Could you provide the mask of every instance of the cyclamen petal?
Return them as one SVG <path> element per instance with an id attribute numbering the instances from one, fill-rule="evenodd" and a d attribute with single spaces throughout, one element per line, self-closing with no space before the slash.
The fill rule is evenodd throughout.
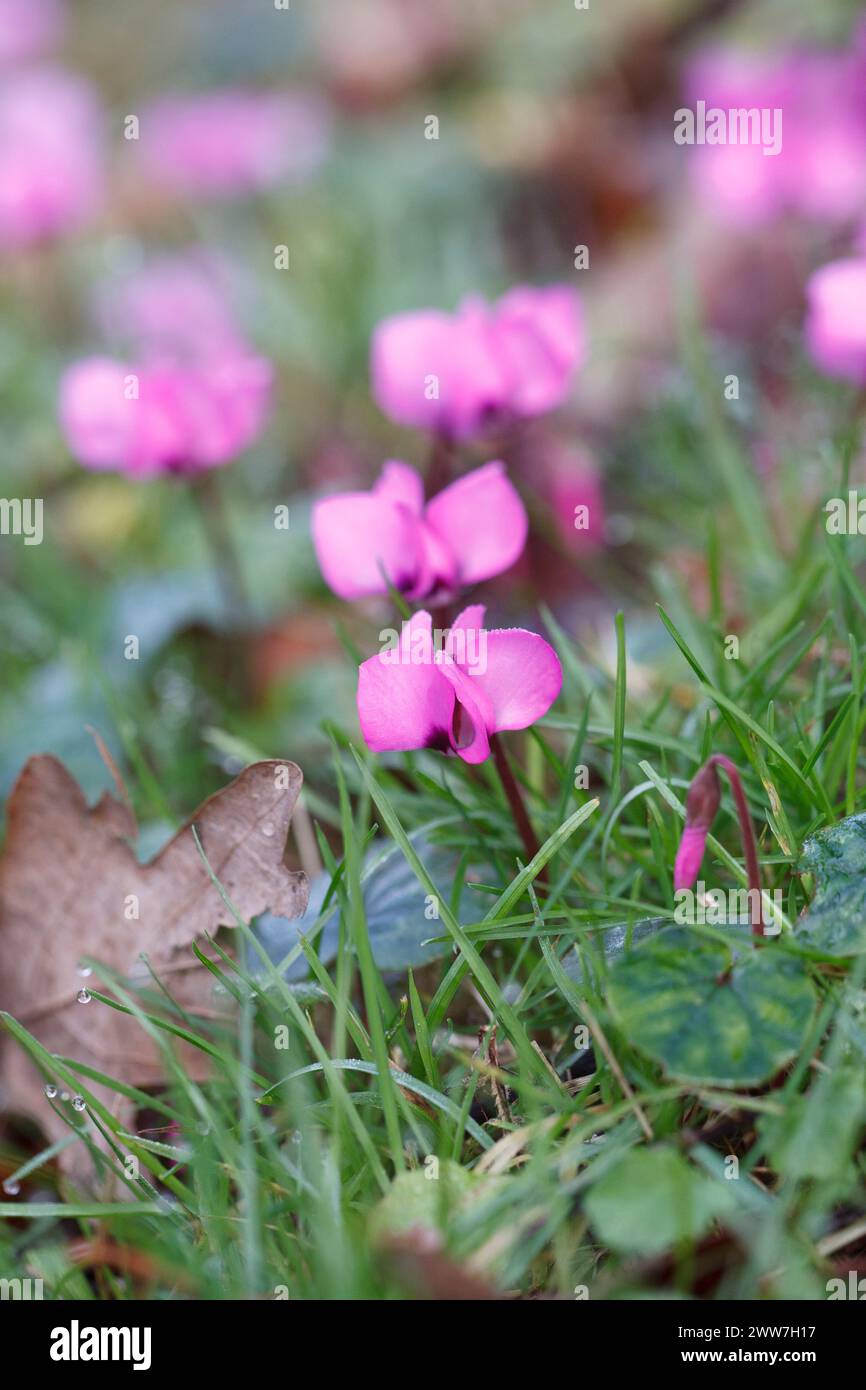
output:
<path id="1" fill-rule="evenodd" d="M 94 88 L 81 77 L 58 67 L 42 67 L 5 74 L 0 89 L 0 248 L 21 248 L 75 231 L 93 217 L 102 203 L 105 183 L 104 152 L 104 113 Z"/>
<path id="2" fill-rule="evenodd" d="M 341 597 L 350 600 L 387 591 L 385 576 L 398 590 L 405 591 L 413 586 L 419 565 L 417 525 L 408 509 L 375 492 L 369 493 L 346 493 L 323 499 L 314 505 L 311 524 L 313 541 L 320 569 L 329 587 Z"/>
<path id="3" fill-rule="evenodd" d="M 121 343 L 131 356 L 160 361 L 207 361 L 244 358 L 249 352 L 233 310 L 229 266 L 205 247 L 193 247 L 182 253 L 158 256 L 130 274 L 111 276 L 101 282 L 95 298 L 96 318 L 108 341 Z"/>
<path id="4" fill-rule="evenodd" d="M 808 312 L 805 327 L 806 345 L 813 360 L 823 372 L 862 384 L 866 383 L 866 257 L 835 261 L 823 266 L 812 275 L 807 285 Z"/>
<path id="5" fill-rule="evenodd" d="M 424 491 L 423 480 L 415 469 L 399 460 L 389 460 L 384 465 L 380 476 L 372 490 L 375 495 L 403 505 L 415 516 L 421 516 L 424 509 Z"/>
<path id="6" fill-rule="evenodd" d="M 562 686 L 562 670 L 559 660 L 551 646 L 539 635 L 525 629 L 504 629 L 487 631 L 485 658 L 472 673 L 471 680 L 489 703 L 493 729 L 498 730 L 514 730 L 526 728 L 545 715 L 558 697 Z"/>
<path id="7" fill-rule="evenodd" d="M 553 409 L 563 400 L 563 387 L 582 360 L 584 353 L 583 323 L 578 296 L 570 287 L 553 286 L 545 289 L 516 288 L 504 296 L 497 305 L 494 320 L 501 351 L 508 364 L 508 374 L 513 383 L 511 398 L 512 409 L 520 416 L 535 416 Z"/>
<path id="8" fill-rule="evenodd" d="M 377 654 L 363 663 L 359 669 L 357 704 L 361 729 L 367 745 L 374 751 L 407 751 L 436 746 L 445 748 L 449 746 L 455 703 L 454 690 L 434 661 L 431 614 L 420 611 L 404 626 L 398 651 Z"/>
<path id="9" fill-rule="evenodd" d="M 506 475 L 502 462 L 492 462 L 455 481 L 431 500 L 426 509 L 426 519 L 438 535 L 449 547 L 456 559 L 457 583 L 468 585 L 487 579 L 508 569 L 518 560 L 524 548 L 528 530 L 528 518 L 521 499 Z"/>
<path id="10" fill-rule="evenodd" d="M 508 388 L 501 367 L 494 358 L 483 318 L 468 308 L 457 316 L 434 310 L 395 315 L 380 322 L 373 334 L 371 346 L 372 394 L 384 413 L 397 423 L 462 440 L 477 434 L 492 415 L 503 409 Z"/>
<path id="11" fill-rule="evenodd" d="M 674 891 L 692 888 L 696 882 L 705 850 L 709 827 L 701 826 L 687 826 L 683 832 L 674 865 Z"/>
<path id="12" fill-rule="evenodd" d="M 446 593 L 502 572 L 517 560 L 525 543 L 529 523 L 522 502 L 498 461 L 481 467 L 443 490 L 424 509 L 422 481 L 416 471 L 400 461 L 388 461 L 371 492 L 340 494 L 319 500 L 313 506 L 312 537 L 323 578 L 340 597 L 354 599 L 387 592 L 386 580 L 414 601 L 436 592 Z"/>
<path id="13" fill-rule="evenodd" d="M 61 380 L 60 401 L 60 422 L 70 449 L 85 466 L 98 470 L 114 468 L 120 458 L 128 456 L 134 432 L 134 418 L 124 393 L 125 371 L 123 365 L 105 357 L 93 357 L 74 364 L 66 372 Z"/>
<path id="14" fill-rule="evenodd" d="M 316 98 L 305 92 L 270 92 L 231 87 L 193 93 L 171 94 L 158 98 L 142 113 L 140 157 L 143 175 L 159 188 L 188 197 L 231 197 L 307 178 L 324 159 L 330 140 L 330 122 L 326 110 Z"/>

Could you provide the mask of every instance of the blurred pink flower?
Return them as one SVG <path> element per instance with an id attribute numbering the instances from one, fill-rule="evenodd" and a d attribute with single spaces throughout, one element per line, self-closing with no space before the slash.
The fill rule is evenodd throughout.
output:
<path id="1" fill-rule="evenodd" d="M 524 729 L 546 714 L 559 695 L 563 674 L 556 653 L 540 635 L 521 629 L 484 630 L 484 606 L 472 605 L 457 616 L 440 649 L 435 646 L 431 615 L 421 610 L 403 627 L 399 649 L 379 653 L 361 664 L 356 702 L 363 736 L 372 751 L 404 751 L 431 747 L 457 754 L 467 763 L 480 763 L 490 755 L 489 737 L 498 731 Z"/>
<path id="2" fill-rule="evenodd" d="M 45 52 L 56 45 L 63 29 L 64 13 L 60 0 L 0 0 L 0 63 L 11 63 L 32 58 Z"/>
<path id="3" fill-rule="evenodd" d="M 709 109 L 781 111 L 781 151 L 767 155 L 759 143 L 707 144 L 692 148 L 692 170 L 698 187 L 714 210 L 736 225 L 757 226 L 789 211 L 823 221 L 845 220 L 862 210 L 866 188 L 866 57 L 855 51 L 789 51 L 773 58 L 727 47 L 705 50 L 692 62 L 686 77 L 686 95 L 692 106 L 703 100 Z"/>
<path id="4" fill-rule="evenodd" d="M 102 113 L 92 87 L 80 77 L 59 68 L 39 68 L 5 77 L 0 88 L 0 246 L 15 248 L 68 233 L 86 222 L 96 211 L 102 199 L 104 178 Z"/>
<path id="5" fill-rule="evenodd" d="M 127 277 L 102 283 L 98 292 L 96 313 L 108 338 L 131 345 L 136 354 L 199 361 L 219 357 L 247 355 L 246 345 L 234 314 L 223 264 L 206 248 L 194 247 L 185 252 L 157 257 Z"/>
<path id="6" fill-rule="evenodd" d="M 808 308 L 805 326 L 805 337 L 808 350 L 815 364 L 827 374 L 849 379 L 861 385 L 866 384 L 866 258 L 853 258 L 832 262 L 820 268 L 809 279 L 806 290 Z"/>
<path id="7" fill-rule="evenodd" d="M 581 308 L 577 293 L 568 286 L 558 285 L 540 289 L 518 286 L 491 306 L 477 296 L 465 300 L 454 315 L 432 309 L 394 315 L 380 322 L 374 332 L 371 347 L 372 392 L 382 411 L 397 423 L 436 432 L 453 440 L 468 439 L 509 420 L 536 416 L 559 406 L 567 396 L 574 372 L 583 360 L 585 349 Z"/>
<path id="8" fill-rule="evenodd" d="M 140 125 L 140 155 L 151 183 L 186 197 L 231 197 L 303 179 L 317 167 L 326 154 L 329 141 L 329 123 L 325 109 L 316 98 L 304 93 L 262 92 L 237 88 L 226 88 L 194 94 L 167 95 L 154 101 L 142 114 Z"/>
<path id="9" fill-rule="evenodd" d="M 192 474 L 231 461 L 255 440 L 267 416 L 273 370 L 266 360 L 249 356 L 195 366 L 159 365 L 137 367 L 104 357 L 92 357 L 73 364 L 62 376 L 59 419 L 71 451 L 83 465 L 94 470 L 116 469 L 138 479 L 163 474 Z"/>
<path id="10" fill-rule="evenodd" d="M 568 547 L 598 546 L 604 543 L 605 511 L 600 475 L 595 461 L 589 452 L 578 448 L 568 448 L 551 441 L 551 449 L 544 472 L 544 487 L 551 505 L 561 538 Z"/>
<path id="11" fill-rule="evenodd" d="M 387 592 L 386 579 L 410 599 L 446 594 L 507 570 L 519 558 L 526 540 L 528 524 L 525 508 L 500 462 L 489 463 L 447 486 L 425 506 L 422 478 L 413 468 L 399 461 L 389 461 L 370 492 L 341 493 L 318 501 L 313 508 L 312 533 L 318 561 L 326 582 L 341 597 L 351 599 Z"/>

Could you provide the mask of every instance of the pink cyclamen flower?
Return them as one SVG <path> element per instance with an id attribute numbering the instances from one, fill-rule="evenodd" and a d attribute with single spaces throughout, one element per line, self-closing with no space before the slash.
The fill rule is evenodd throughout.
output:
<path id="1" fill-rule="evenodd" d="M 815 364 L 827 374 L 851 380 L 861 385 L 866 383 L 866 256 L 835 261 L 823 266 L 810 277 L 806 290 L 808 309 L 805 327 L 805 337 L 808 350 Z"/>
<path id="2" fill-rule="evenodd" d="M 0 90 L 0 247 L 19 248 L 76 230 L 93 215 L 101 203 L 104 183 L 102 113 L 92 87 L 80 77 L 58 68 L 44 68 L 4 77 Z"/>
<path id="3" fill-rule="evenodd" d="M 64 17 L 60 0 L 0 0 L 0 63 L 11 63 L 35 57 L 53 47 L 60 38 Z"/>
<path id="4" fill-rule="evenodd" d="M 421 610 L 403 627 L 399 647 L 376 654 L 360 666 L 357 696 L 358 712 L 364 738 L 372 751 L 403 751 L 433 748 L 459 755 L 466 763 L 479 764 L 490 755 L 490 737 L 498 731 L 524 729 L 546 714 L 560 693 L 563 675 L 556 653 L 541 636 L 523 629 L 485 630 L 483 605 L 471 605 L 457 617 L 442 646 L 436 649 L 430 613 Z"/>
<path id="5" fill-rule="evenodd" d="M 343 493 L 317 501 L 313 508 L 312 533 L 318 561 L 326 582 L 341 597 L 351 599 L 388 592 L 386 580 L 412 600 L 449 593 L 501 573 L 515 563 L 524 548 L 528 526 L 526 511 L 501 462 L 489 463 L 449 485 L 424 506 L 423 480 L 413 468 L 399 461 L 389 461 L 371 492 Z"/>
<path id="6" fill-rule="evenodd" d="M 454 315 L 432 309 L 395 315 L 382 321 L 374 331 L 371 347 L 372 393 L 382 411 L 397 423 L 430 431 L 455 440 L 467 439 L 514 419 L 533 417 L 559 406 L 566 398 L 574 372 L 584 357 L 584 336 L 579 297 L 569 286 L 558 285 L 540 289 L 517 287 L 491 306 L 475 296 L 464 301 Z"/>
<path id="7" fill-rule="evenodd" d="M 191 474 L 229 462 L 253 442 L 266 419 L 273 370 L 266 360 L 252 356 L 199 365 L 128 365 L 107 357 L 93 357 L 77 362 L 65 372 L 60 388 L 60 421 L 71 451 L 85 467 L 97 470 L 116 469 L 138 479 L 167 473 Z"/>
<path id="8" fill-rule="evenodd" d="M 110 341 L 123 343 L 136 355 L 199 362 L 220 358 L 248 356 L 249 351 L 235 317 L 231 300 L 228 267 L 204 247 L 192 247 L 183 252 L 155 257 L 132 274 L 100 282 L 95 311 L 100 324 Z"/>
<path id="9" fill-rule="evenodd" d="M 716 213 L 732 223 L 748 227 L 762 225 L 788 212 L 824 221 L 846 220 L 862 208 L 866 163 L 866 109 L 863 55 L 853 51 L 791 49 L 771 56 L 735 48 L 713 47 L 700 52 L 690 65 L 685 82 L 691 108 L 703 101 L 708 117 L 712 111 L 748 118 L 748 139 L 739 129 L 734 142 L 707 127 L 706 142 L 691 150 L 692 169 L 700 192 Z M 761 129 L 748 113 L 755 112 Z"/>
<path id="10" fill-rule="evenodd" d="M 329 119 L 319 101 L 305 93 L 261 92 L 239 88 L 229 88 L 201 93 L 161 97 L 143 112 L 140 127 L 140 155 L 150 182 L 173 193 L 203 197 L 233 197 L 308 177 L 324 158 L 329 141 Z"/>

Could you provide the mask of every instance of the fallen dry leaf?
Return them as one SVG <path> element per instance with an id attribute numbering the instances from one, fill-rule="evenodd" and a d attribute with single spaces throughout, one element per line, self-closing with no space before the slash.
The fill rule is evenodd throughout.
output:
<path id="1" fill-rule="evenodd" d="M 138 832 L 130 807 L 107 793 L 90 809 L 78 784 L 56 758 L 47 755 L 30 758 L 15 784 L 7 805 L 7 839 L 0 863 L 0 1008 L 14 1016 L 48 1049 L 138 1087 L 154 1086 L 164 1077 L 159 1051 L 134 1019 L 102 1004 L 78 1002 L 77 994 L 87 984 L 111 991 L 80 976 L 79 961 L 87 956 L 132 981 L 151 978 L 141 956 L 188 1012 L 214 1013 L 213 978 L 194 956 L 192 943 L 235 923 L 200 856 L 190 827 L 195 826 L 209 864 L 242 919 L 247 920 L 268 909 L 290 919 L 303 913 L 307 898 L 306 876 L 289 871 L 282 862 L 288 830 L 303 778 L 292 762 L 255 763 L 204 803 L 149 864 L 140 865 L 133 849 Z M 18 1044 L 6 1036 L 0 1040 L 0 1090 L 6 1110 L 33 1114 L 53 1139 L 69 1132 L 42 1092 L 44 1079 Z M 204 1054 L 184 1043 L 183 1062 L 198 1077 L 205 1075 Z M 118 1096 L 88 1081 L 86 1085 L 119 1115 Z M 68 1150 L 74 1167 L 83 1150 L 76 1144 Z"/>

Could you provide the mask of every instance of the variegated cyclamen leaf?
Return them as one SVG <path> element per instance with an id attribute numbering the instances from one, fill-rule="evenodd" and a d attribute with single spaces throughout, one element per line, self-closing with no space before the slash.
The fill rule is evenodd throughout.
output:
<path id="1" fill-rule="evenodd" d="M 825 955 L 845 957 L 866 953 L 866 813 L 845 819 L 817 833 L 805 841 L 798 866 L 800 872 L 815 875 L 816 890 L 812 903 L 796 923 L 796 931 L 806 944 Z"/>
<path id="2" fill-rule="evenodd" d="M 671 1076 L 688 1081 L 725 1086 L 756 1086 L 771 1077 L 795 1055 L 804 1040 L 815 1006 L 815 995 L 802 961 L 768 945 L 759 948 L 749 936 L 738 937 L 728 946 L 695 930 L 674 926 L 648 939 L 623 957 L 611 975 L 609 1002 L 615 1017 L 631 1044 L 660 1062 Z"/>

